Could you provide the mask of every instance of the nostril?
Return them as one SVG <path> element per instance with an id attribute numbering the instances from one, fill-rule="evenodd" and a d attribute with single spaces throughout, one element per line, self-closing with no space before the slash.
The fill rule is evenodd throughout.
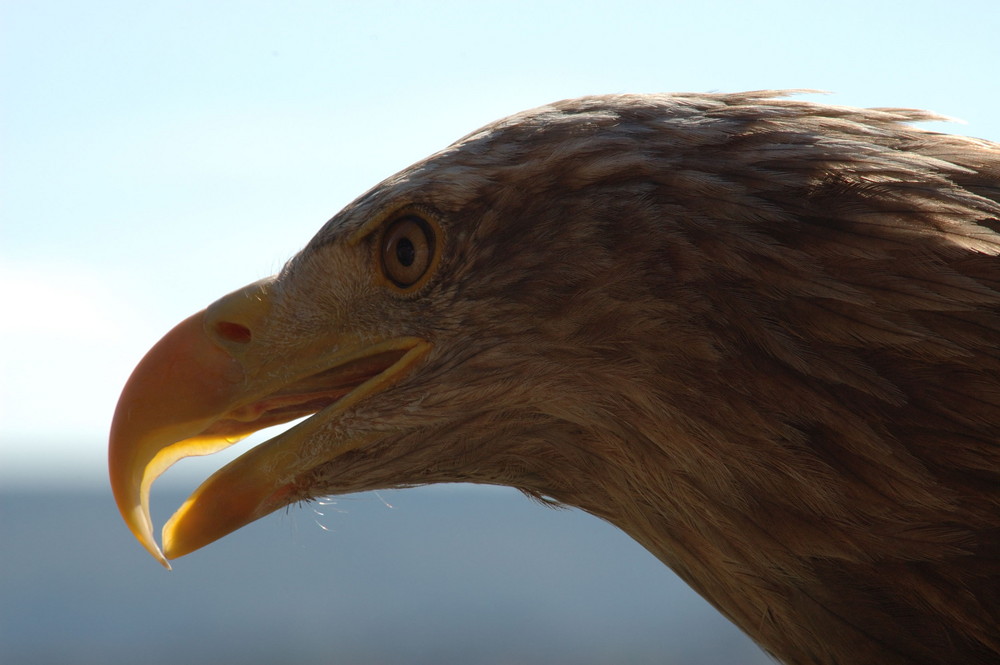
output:
<path id="1" fill-rule="evenodd" d="M 242 324 L 226 321 L 221 321 L 214 324 L 215 332 L 222 338 L 228 341 L 241 344 L 245 344 L 252 341 L 252 333 L 250 329 Z"/>

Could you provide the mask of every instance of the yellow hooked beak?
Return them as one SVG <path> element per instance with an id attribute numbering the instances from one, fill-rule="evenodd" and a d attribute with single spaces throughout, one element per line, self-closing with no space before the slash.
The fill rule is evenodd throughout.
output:
<path id="1" fill-rule="evenodd" d="M 306 477 L 312 469 L 370 441 L 371 437 L 326 438 L 318 445 L 315 433 L 357 402 L 394 384 L 431 348 L 429 342 L 413 337 L 361 341 L 348 330 L 336 331 L 317 340 L 283 340 L 279 350 L 260 341 L 274 334 L 269 291 L 273 280 L 263 280 L 232 293 L 184 321 L 164 336 L 139 363 L 123 389 L 112 423 L 109 446 L 110 481 L 119 510 L 129 528 L 142 545 L 168 569 L 168 560 L 187 554 L 279 508 L 306 497 Z M 181 458 L 218 452 L 262 428 L 313 415 L 296 426 L 254 448 L 215 473 L 194 492 L 163 528 L 162 549 L 155 542 L 149 508 L 149 491 L 154 480 Z"/>

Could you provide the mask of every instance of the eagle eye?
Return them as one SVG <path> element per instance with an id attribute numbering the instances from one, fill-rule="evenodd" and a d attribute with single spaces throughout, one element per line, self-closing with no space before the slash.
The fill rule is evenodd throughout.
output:
<path id="1" fill-rule="evenodd" d="M 382 235 L 380 250 L 380 257 L 382 272 L 389 281 L 398 288 L 409 290 L 420 282 L 429 273 L 434 261 L 436 249 L 436 235 L 430 223 L 417 215 L 407 215 L 390 223 Z"/>

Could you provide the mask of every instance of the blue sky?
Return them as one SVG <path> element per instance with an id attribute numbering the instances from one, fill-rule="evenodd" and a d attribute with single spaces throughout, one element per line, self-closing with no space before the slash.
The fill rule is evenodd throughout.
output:
<path id="1" fill-rule="evenodd" d="M 927 108 L 966 121 L 947 130 L 1000 141 L 1000 89 L 996 77 L 1000 12 L 994 1 L 945 3 L 917 2 L 457 2 L 40 2 L 0 2 L 0 285 L 5 303 L 0 318 L 0 482 L 104 482 L 105 437 L 119 391 L 141 354 L 177 321 L 245 283 L 273 273 L 337 210 L 373 184 L 492 119 L 557 99 L 595 93 L 803 88 L 828 89 L 830 103 Z"/>

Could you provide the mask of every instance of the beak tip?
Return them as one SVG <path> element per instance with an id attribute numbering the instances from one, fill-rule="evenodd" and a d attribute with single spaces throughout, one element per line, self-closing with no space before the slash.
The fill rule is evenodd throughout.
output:
<path id="1" fill-rule="evenodd" d="M 148 552 L 155 559 L 167 570 L 171 570 L 171 566 L 166 555 L 159 545 L 154 540 L 151 530 L 147 527 L 146 529 L 141 529 L 137 531 L 133 530 L 133 533 L 142 545 Z"/>

